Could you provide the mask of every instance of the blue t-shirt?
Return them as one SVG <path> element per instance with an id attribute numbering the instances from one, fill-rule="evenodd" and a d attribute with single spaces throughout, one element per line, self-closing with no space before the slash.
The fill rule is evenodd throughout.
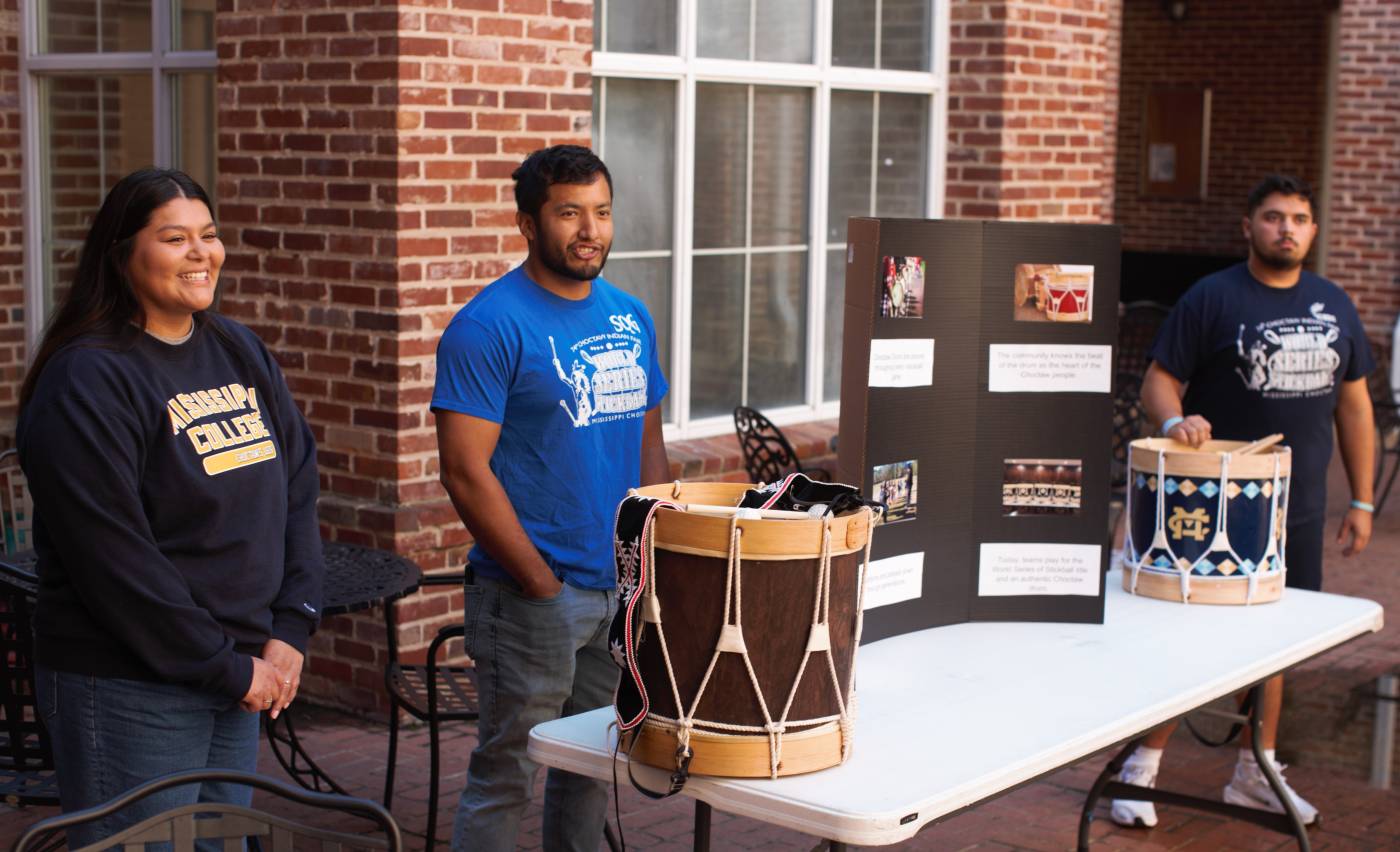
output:
<path id="1" fill-rule="evenodd" d="M 1352 300 L 1336 284 L 1304 270 L 1295 286 L 1284 289 L 1270 287 L 1255 279 L 1244 262 L 1201 279 L 1186 293 L 1163 324 L 1149 354 L 1166 371 L 1187 384 L 1183 413 L 1201 415 L 1211 422 L 1214 439 L 1254 440 L 1279 431 L 1293 451 L 1288 520 L 1293 525 L 1318 519 L 1325 513 L 1327 469 L 1333 445 L 1333 420 L 1342 382 L 1363 378 L 1375 367 L 1369 343 Z"/>
<path id="2" fill-rule="evenodd" d="M 578 588 L 601 589 L 614 587 L 613 524 L 617 505 L 639 481 L 644 414 L 662 401 L 668 387 L 659 365 L 655 329 L 643 302 L 597 277 L 588 297 L 578 301 L 562 298 L 536 285 L 520 266 L 485 288 L 455 315 L 438 344 L 436 381 L 431 407 L 470 415 L 501 424 L 500 437 L 490 462 L 525 531 L 555 575 Z M 467 557 L 475 572 L 504 580 L 509 573 L 477 544 Z"/>

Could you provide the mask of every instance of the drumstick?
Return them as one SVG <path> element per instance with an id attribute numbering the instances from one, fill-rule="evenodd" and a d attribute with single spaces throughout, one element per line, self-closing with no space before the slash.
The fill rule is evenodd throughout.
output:
<path id="1" fill-rule="evenodd" d="M 1248 444 L 1232 452 L 1231 455 L 1242 455 L 1255 453 L 1271 446 L 1281 441 L 1284 437 L 1282 433 L 1275 433 Z"/>

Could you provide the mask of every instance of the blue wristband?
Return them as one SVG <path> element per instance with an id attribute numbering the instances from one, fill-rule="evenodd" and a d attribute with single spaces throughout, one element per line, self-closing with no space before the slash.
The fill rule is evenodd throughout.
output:
<path id="1" fill-rule="evenodd" d="M 1353 499 L 1349 502 L 1351 507 L 1357 509 L 1370 513 L 1374 513 L 1375 509 L 1374 505 L 1368 502 Z"/>
<path id="2" fill-rule="evenodd" d="M 1163 436 L 1167 436 L 1172 429 L 1177 425 L 1183 422 L 1185 418 L 1182 416 L 1173 416 L 1164 421 L 1161 428 L 1160 433 Z"/>

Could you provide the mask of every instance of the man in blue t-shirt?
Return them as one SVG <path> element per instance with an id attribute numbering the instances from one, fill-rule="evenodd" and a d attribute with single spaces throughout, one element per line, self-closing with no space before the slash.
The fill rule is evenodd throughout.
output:
<path id="1" fill-rule="evenodd" d="M 555 146 L 532 153 L 514 173 L 518 226 L 529 247 L 524 263 L 484 289 L 457 313 L 440 340 L 432 408 L 436 416 L 442 481 L 475 543 L 469 554 L 464 606 L 465 648 L 476 664 L 480 709 L 479 735 L 454 825 L 453 850 L 513 850 L 522 814 L 531 796 L 536 766 L 525 756 L 529 730 L 537 723 L 611 704 L 618 674 L 607 648 L 608 627 L 616 604 L 612 549 L 615 509 L 630 488 L 669 479 L 659 408 L 668 386 L 659 365 L 656 332 L 644 304 L 599 278 L 612 242 L 612 185 L 608 169 L 590 150 L 577 146 Z M 545 781 L 544 848 L 596 850 L 602 837 L 607 798 L 604 784 L 551 768 Z"/>
<path id="2" fill-rule="evenodd" d="M 1142 386 L 1142 401 L 1151 421 L 1160 425 L 1160 434 L 1196 447 L 1213 438 L 1251 441 L 1278 432 L 1292 451 L 1285 559 L 1287 586 L 1316 590 L 1321 589 L 1327 470 L 1332 452 L 1334 422 L 1353 497 L 1336 537 L 1348 557 L 1365 549 L 1371 533 L 1374 419 L 1365 377 L 1375 368 L 1369 344 L 1353 302 L 1340 287 L 1301 268 L 1317 231 L 1310 188 L 1298 178 L 1274 175 L 1265 179 L 1250 195 L 1242 230 L 1249 244 L 1248 261 L 1201 279 L 1185 295 L 1167 318 L 1149 354 L 1152 360 Z M 1234 777 L 1223 793 L 1226 802 L 1283 812 L 1282 804 L 1266 782 L 1251 750 L 1246 728 Z M 1125 764 L 1119 780 L 1151 787 L 1174 722 L 1152 731 Z M 1282 699 L 1282 675 L 1267 681 L 1261 694 L 1261 748 L 1272 763 Z M 1155 808 L 1148 802 L 1114 800 L 1110 816 L 1121 825 L 1148 827 L 1156 824 Z M 1304 823 L 1315 822 L 1317 810 L 1284 784 Z"/>

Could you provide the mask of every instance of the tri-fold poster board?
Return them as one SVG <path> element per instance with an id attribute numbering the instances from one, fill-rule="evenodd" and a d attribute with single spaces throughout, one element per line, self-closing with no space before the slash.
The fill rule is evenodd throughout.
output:
<path id="1" fill-rule="evenodd" d="M 1121 240 L 1117 226 L 1033 223 L 855 218 L 848 225 L 838 477 L 888 505 L 887 517 L 874 536 L 865 602 L 864 642 L 954 622 L 1006 620 L 1103 623 L 1114 366 Z"/>

